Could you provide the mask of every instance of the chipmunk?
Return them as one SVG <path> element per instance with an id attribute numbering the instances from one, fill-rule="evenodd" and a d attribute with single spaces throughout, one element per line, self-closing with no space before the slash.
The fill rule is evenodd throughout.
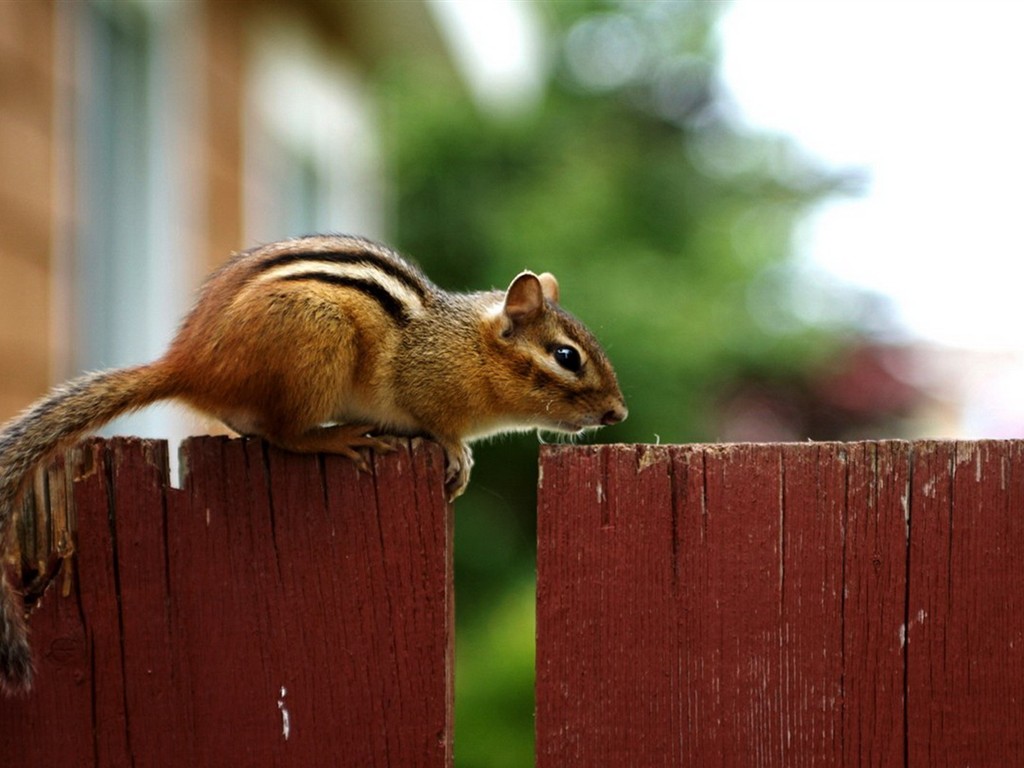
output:
<path id="1" fill-rule="evenodd" d="M 538 428 L 573 433 L 623 421 L 628 413 L 612 367 L 592 333 L 559 306 L 559 285 L 552 274 L 519 273 L 505 292 L 451 293 L 436 286 L 416 267 L 385 246 L 357 237 L 325 234 L 277 242 L 239 253 L 210 277 L 165 355 L 151 364 L 84 375 L 55 389 L 0 430 L 0 553 L 7 551 L 15 506 L 34 468 L 58 449 L 117 416 L 160 400 L 175 399 L 217 418 L 242 435 L 259 436 L 288 451 L 338 453 L 366 468 L 361 450 L 388 450 L 386 435 L 427 436 L 442 445 L 446 456 L 446 489 L 450 500 L 463 493 L 473 464 L 469 441 L 505 432 Z M 8 692 L 29 690 L 33 672 L 22 600 L 0 566 L 0 685 Z"/>

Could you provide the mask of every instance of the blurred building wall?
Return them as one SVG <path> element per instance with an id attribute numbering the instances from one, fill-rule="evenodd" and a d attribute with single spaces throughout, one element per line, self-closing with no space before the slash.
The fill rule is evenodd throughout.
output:
<path id="1" fill-rule="evenodd" d="M 55 224 L 68 212 L 58 210 L 54 186 L 54 163 L 55 9 L 52 3 L 0 2 L 0 194 L 0 383 L 0 418 L 11 414 L 37 396 L 50 382 L 52 256 Z"/>
<path id="2" fill-rule="evenodd" d="M 78 3 L 0 1 L 0 421 L 10 417 L 56 383 L 82 370 L 137 363 L 160 354 L 204 275 L 234 252 L 262 240 L 326 230 L 385 236 L 386 187 L 366 72 L 389 52 L 415 41 L 441 52 L 443 47 L 421 2 L 403 3 L 398 18 L 392 5 L 308 0 L 287 3 L 203 0 L 191 3 L 93 0 Z M 129 430 L 141 434 L 175 432 L 158 420 Z"/>

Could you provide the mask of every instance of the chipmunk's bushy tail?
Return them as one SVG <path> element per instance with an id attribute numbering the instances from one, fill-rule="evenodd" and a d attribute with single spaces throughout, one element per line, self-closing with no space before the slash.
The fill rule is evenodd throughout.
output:
<path id="1" fill-rule="evenodd" d="M 116 417 L 154 402 L 174 396 L 174 391 L 159 363 L 149 365 L 88 374 L 60 386 L 5 426 L 0 433 L 0 689 L 7 693 L 27 691 L 32 685 L 33 667 L 23 604 L 21 596 L 10 581 L 4 567 L 13 531 L 13 519 L 15 507 L 35 467 L 60 448 Z"/>

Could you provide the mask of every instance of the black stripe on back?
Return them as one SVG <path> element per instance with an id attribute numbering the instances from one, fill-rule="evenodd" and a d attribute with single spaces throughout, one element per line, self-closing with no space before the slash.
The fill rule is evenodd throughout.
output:
<path id="1" fill-rule="evenodd" d="M 411 266 L 405 267 L 381 255 L 368 250 L 350 252 L 342 251 L 314 251 L 287 253 L 261 261 L 256 268 L 260 273 L 276 267 L 304 261 L 314 263 L 351 264 L 360 264 L 370 266 L 394 278 L 408 288 L 422 300 L 426 298 L 426 289 L 423 280 Z"/>
<path id="2" fill-rule="evenodd" d="M 280 280 L 292 282 L 297 281 L 313 281 L 351 288 L 365 294 L 377 302 L 387 314 L 391 316 L 399 325 L 406 325 L 410 319 L 406 308 L 401 301 L 397 299 L 383 287 L 371 281 L 337 275 L 332 273 L 318 272 L 309 272 L 282 276 Z"/>

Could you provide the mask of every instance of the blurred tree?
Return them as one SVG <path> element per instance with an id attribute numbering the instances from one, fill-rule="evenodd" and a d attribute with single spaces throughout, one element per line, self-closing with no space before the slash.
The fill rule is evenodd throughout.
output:
<path id="1" fill-rule="evenodd" d="M 795 222 L 807 208 L 842 182 L 815 169 L 781 138 L 752 134 L 735 125 L 716 78 L 714 23 L 722 5 L 708 2 L 624 2 L 567 2 L 546 4 L 554 54 L 551 82 L 543 104 L 533 113 L 497 122 L 476 110 L 463 89 L 428 60 L 393 61 L 379 75 L 394 192 L 396 246 L 419 259 L 436 282 L 453 290 L 505 286 L 521 268 L 553 271 L 561 281 L 563 303 L 595 331 L 616 367 L 631 412 L 628 422 L 598 434 L 600 440 L 677 442 L 715 439 L 714 399 L 720 387 L 740 371 L 802 371 L 830 347 L 831 333 L 815 332 L 778 300 L 788 296 L 772 278 L 791 252 Z M 534 516 L 537 444 L 522 436 L 479 448 L 470 490 L 457 506 L 456 573 L 458 602 L 457 759 L 462 766 L 523 766 L 532 754 Z"/>

